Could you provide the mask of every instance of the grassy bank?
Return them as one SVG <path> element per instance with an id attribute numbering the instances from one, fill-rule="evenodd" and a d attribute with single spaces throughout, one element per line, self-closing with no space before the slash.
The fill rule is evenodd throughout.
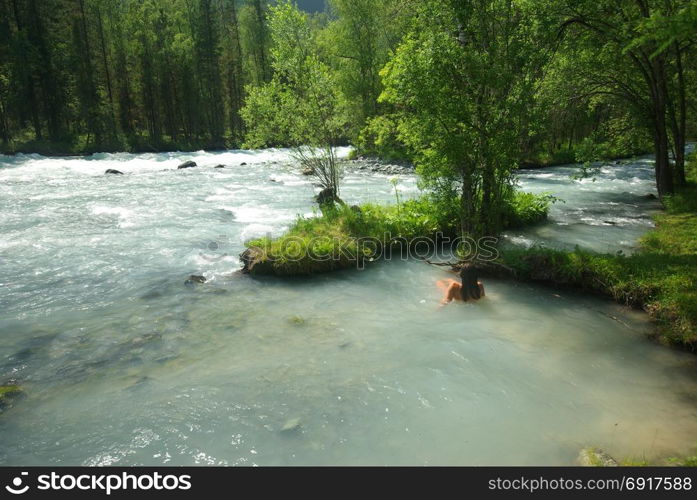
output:
<path id="1" fill-rule="evenodd" d="M 390 253 L 398 248 L 404 250 L 415 245 L 424 245 L 424 237 L 436 243 L 444 237 L 455 238 L 459 232 L 459 220 L 456 200 L 444 202 L 428 196 L 385 206 L 372 204 L 351 207 L 338 205 L 310 218 L 299 218 L 284 235 L 275 239 L 263 238 L 247 242 L 248 249 L 242 256 L 246 271 L 256 275 L 298 276 L 362 266 L 372 260 Z M 505 208 L 504 219 L 506 227 L 520 226 L 537 222 L 545 218 L 552 198 L 525 193 L 517 193 Z"/>
<path id="2" fill-rule="evenodd" d="M 663 341 L 695 351 L 697 347 L 697 169 L 693 160 L 688 170 L 691 184 L 681 189 L 674 195 L 665 200 L 666 212 L 655 217 L 656 228 L 648 232 L 641 240 L 639 250 L 631 256 L 598 254 L 583 251 L 565 252 L 539 248 L 528 250 L 508 250 L 502 256 L 502 262 L 516 271 L 520 279 L 544 282 L 556 285 L 571 286 L 612 297 L 619 302 L 646 310 L 658 322 L 657 336 Z"/>

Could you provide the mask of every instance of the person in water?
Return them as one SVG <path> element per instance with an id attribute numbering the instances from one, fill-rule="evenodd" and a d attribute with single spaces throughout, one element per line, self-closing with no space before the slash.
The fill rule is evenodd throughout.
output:
<path id="1" fill-rule="evenodd" d="M 478 280 L 478 273 L 475 265 L 471 263 L 467 263 L 461 269 L 460 273 L 461 283 L 458 283 L 455 279 L 440 280 L 436 283 L 444 292 L 444 296 L 441 304 L 447 304 L 454 300 L 459 301 L 477 300 L 485 296 L 483 284 Z"/>

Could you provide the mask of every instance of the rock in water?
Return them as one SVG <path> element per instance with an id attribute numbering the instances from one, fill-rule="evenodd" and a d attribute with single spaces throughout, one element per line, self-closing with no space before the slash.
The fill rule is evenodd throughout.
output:
<path id="1" fill-rule="evenodd" d="M 248 164 L 246 162 L 242 162 L 241 164 L 240 162 L 240 166 L 245 166 Z"/>
<path id="2" fill-rule="evenodd" d="M 617 461 L 603 450 L 596 448 L 585 448 L 579 453 L 578 462 L 583 466 L 601 466 L 603 467 L 618 466 Z"/>
<path id="3" fill-rule="evenodd" d="M 315 173 L 313 168 L 309 167 L 307 167 L 302 171 L 302 175 L 307 176 L 311 176 Z"/>
<path id="4" fill-rule="evenodd" d="M 109 174 L 114 175 L 124 175 L 123 172 L 113 169 L 108 169 L 105 171 L 105 175 Z"/>
<path id="5" fill-rule="evenodd" d="M 11 406 L 13 401 L 23 395 L 23 391 L 21 387 L 14 384 L 14 380 L 12 383 L 7 385 L 0 385 L 0 411 Z"/>
<path id="6" fill-rule="evenodd" d="M 190 168 L 197 167 L 197 163 L 193 161 L 190 160 L 183 163 L 178 166 L 178 169 L 185 169 Z"/>
<path id="7" fill-rule="evenodd" d="M 214 169 L 222 169 L 226 168 L 225 165 L 219 164 L 214 167 Z"/>
<path id="8" fill-rule="evenodd" d="M 185 281 L 185 285 L 192 286 L 198 283 L 199 284 L 205 283 L 207 280 L 204 276 L 198 275 L 192 275 Z"/>
<path id="9" fill-rule="evenodd" d="M 298 430 L 301 426 L 301 419 L 299 418 L 295 418 L 287 421 L 281 429 L 280 432 L 283 433 L 290 433 Z"/>

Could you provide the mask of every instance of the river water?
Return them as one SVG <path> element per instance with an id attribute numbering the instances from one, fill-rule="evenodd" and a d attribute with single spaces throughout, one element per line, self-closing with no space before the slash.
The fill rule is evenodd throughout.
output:
<path id="1" fill-rule="evenodd" d="M 338 464 L 573 464 L 582 446 L 600 446 L 618 458 L 649 458 L 689 452 L 697 442 L 697 363 L 694 356 L 661 347 L 645 339 L 651 328 L 645 315 L 593 297 L 526 284 L 487 279 L 485 301 L 441 307 L 435 281 L 449 276 L 446 271 L 415 261 L 376 262 L 366 271 L 346 271 L 299 280 L 253 279 L 233 275 L 246 238 L 282 232 L 297 215 L 312 216 L 314 188 L 282 150 L 213 153 L 101 154 L 86 158 L 0 157 L 0 383 L 16 378 L 27 394 L 0 415 L 0 463 L 4 465 L 178 465 L 182 464 L 271 465 Z M 594 180 L 570 180 L 571 166 L 521 172 L 520 183 L 525 190 L 551 193 L 566 201 L 555 205 L 547 224 L 506 234 L 509 244 L 560 246 L 631 252 L 658 205 L 644 196 L 654 191 L 648 158 L 604 166 Z M 356 172 L 347 173 L 341 195 L 349 203 L 394 201 L 391 176 Z M 399 176 L 402 197 L 418 193 L 414 177 Z M 206 275 L 206 285 L 184 285 L 191 273 Z M 176 170 L 178 164 L 192 158 L 200 168 Z M 124 171 L 124 176 L 103 176 L 107 167 Z"/>

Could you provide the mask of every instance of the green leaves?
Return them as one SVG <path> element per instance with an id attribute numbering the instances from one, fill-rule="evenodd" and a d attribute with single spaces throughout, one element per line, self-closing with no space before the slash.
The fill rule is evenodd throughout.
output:
<path id="1" fill-rule="evenodd" d="M 503 0 L 489 0 L 476 5 L 446 0 L 429 0 L 421 4 L 412 30 L 404 39 L 381 73 L 385 87 L 379 99 L 396 107 L 398 137 L 414 152 L 419 173 L 428 187 L 449 191 L 456 183 L 463 199 L 461 213 L 463 231 L 475 234 L 493 234 L 501 228 L 504 201 L 511 190 L 511 172 L 517 160 L 519 148 L 520 124 L 527 115 L 541 66 L 547 59 L 540 55 L 543 41 L 530 26 L 532 19 L 529 12 L 514 2 Z"/>

